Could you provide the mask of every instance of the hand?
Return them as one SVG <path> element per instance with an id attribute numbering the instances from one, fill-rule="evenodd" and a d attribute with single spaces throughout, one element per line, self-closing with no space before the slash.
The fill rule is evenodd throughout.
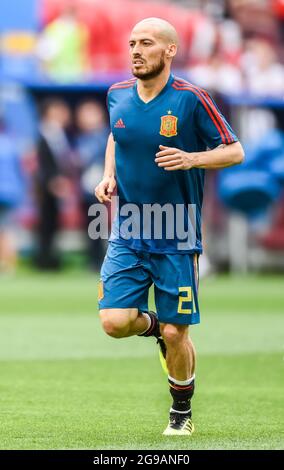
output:
<path id="1" fill-rule="evenodd" d="M 183 151 L 176 148 L 168 147 L 161 145 L 159 145 L 160 151 L 156 155 L 155 161 L 159 167 L 163 168 L 168 171 L 179 170 L 186 170 L 190 169 L 194 166 L 195 162 L 196 154 Z"/>
<path id="2" fill-rule="evenodd" d="M 104 177 L 102 181 L 99 183 L 95 189 L 95 194 L 100 203 L 106 202 L 110 202 L 111 201 L 111 197 L 116 187 L 116 182 L 115 177 Z"/>

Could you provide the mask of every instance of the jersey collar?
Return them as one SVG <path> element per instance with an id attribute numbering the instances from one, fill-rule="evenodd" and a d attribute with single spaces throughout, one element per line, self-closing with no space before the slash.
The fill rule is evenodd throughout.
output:
<path id="1" fill-rule="evenodd" d="M 142 100 L 139 95 L 137 89 L 137 80 L 133 88 L 133 95 L 135 102 L 146 110 L 151 108 L 153 104 L 160 100 L 170 87 L 174 80 L 174 77 L 172 73 L 171 73 L 167 82 L 163 89 L 152 99 L 148 102 L 147 103 Z"/>

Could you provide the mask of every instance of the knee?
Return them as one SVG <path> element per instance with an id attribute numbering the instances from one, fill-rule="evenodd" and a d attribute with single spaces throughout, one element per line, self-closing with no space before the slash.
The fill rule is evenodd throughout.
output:
<path id="1" fill-rule="evenodd" d="M 161 326 L 161 333 L 164 340 L 167 345 L 174 345 L 181 342 L 187 333 L 187 327 L 180 326 L 172 324 L 167 324 L 163 326 Z"/>
<path id="2" fill-rule="evenodd" d="M 118 321 L 117 319 L 102 315 L 100 315 L 101 319 L 101 322 L 104 332 L 108 335 L 114 338 L 124 338 L 128 330 L 128 325 L 124 322 Z"/>

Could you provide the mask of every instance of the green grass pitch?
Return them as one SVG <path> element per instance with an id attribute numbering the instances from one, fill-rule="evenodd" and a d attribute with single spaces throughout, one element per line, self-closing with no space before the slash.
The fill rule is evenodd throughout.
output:
<path id="1" fill-rule="evenodd" d="M 192 328 L 192 334 L 198 354 L 196 394 L 193 401 L 193 414 L 196 431 L 192 437 L 163 437 L 162 432 L 167 423 L 170 401 L 166 376 L 160 368 L 155 341 L 151 338 L 134 338 L 115 340 L 104 335 L 99 324 L 97 310 L 97 277 L 83 272 L 70 272 L 53 276 L 25 273 L 9 279 L 1 279 L 0 290 L 0 449 L 283 449 L 283 393 L 284 371 L 283 351 L 284 311 L 284 279 L 278 276 L 218 277 L 202 280 L 200 290 L 202 323 Z"/>

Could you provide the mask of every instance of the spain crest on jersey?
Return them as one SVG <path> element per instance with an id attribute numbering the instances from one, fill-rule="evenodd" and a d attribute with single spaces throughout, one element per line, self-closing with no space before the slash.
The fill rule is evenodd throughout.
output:
<path id="1" fill-rule="evenodd" d="M 161 116 L 161 120 L 160 135 L 162 135 L 166 137 L 170 137 L 178 135 L 177 134 L 177 124 L 178 118 L 175 116 L 169 114 L 167 115 Z"/>

